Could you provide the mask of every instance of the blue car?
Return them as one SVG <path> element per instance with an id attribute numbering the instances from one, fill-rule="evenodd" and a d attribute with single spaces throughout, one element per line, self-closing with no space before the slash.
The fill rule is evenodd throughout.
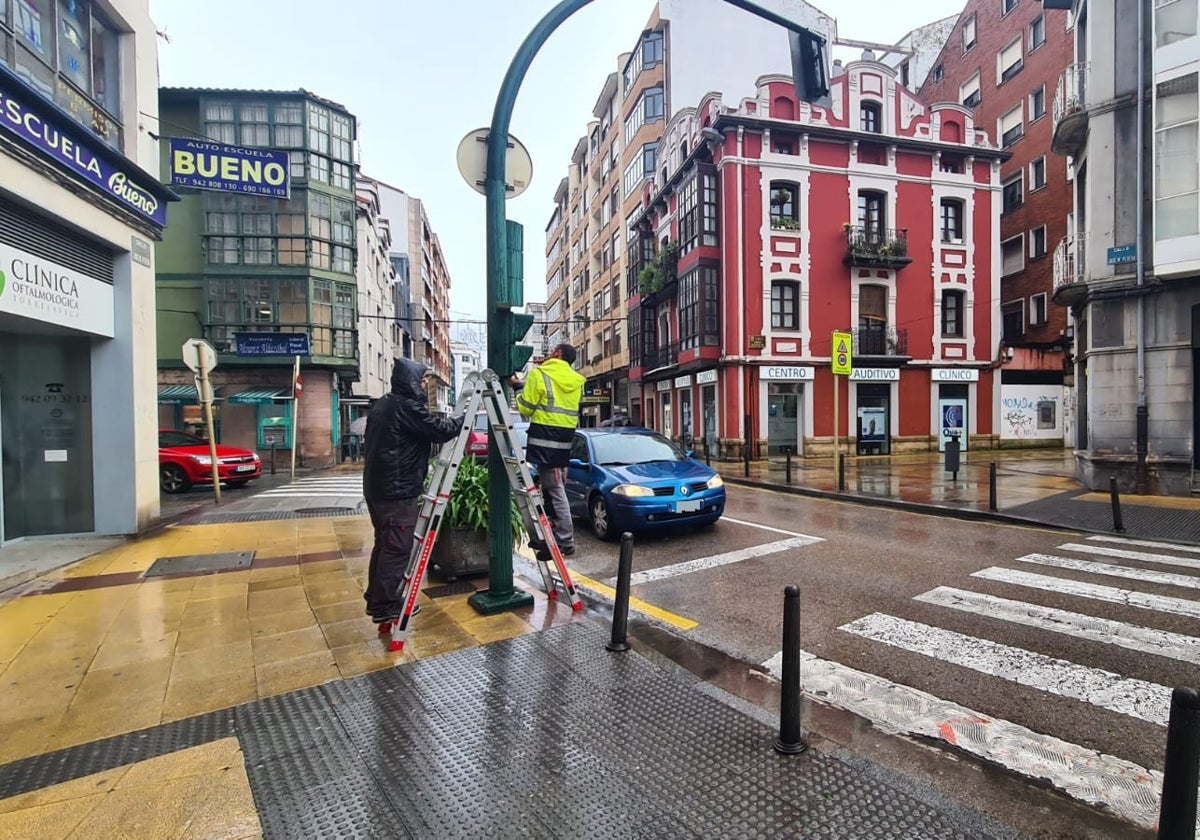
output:
<path id="1" fill-rule="evenodd" d="M 578 430 L 573 439 L 565 488 L 573 515 L 588 518 L 596 537 L 615 540 L 622 532 L 686 524 L 709 524 L 719 519 L 724 510 L 726 495 L 722 479 L 715 470 L 680 450 L 675 444 L 657 432 L 642 427 L 613 427 Z"/>

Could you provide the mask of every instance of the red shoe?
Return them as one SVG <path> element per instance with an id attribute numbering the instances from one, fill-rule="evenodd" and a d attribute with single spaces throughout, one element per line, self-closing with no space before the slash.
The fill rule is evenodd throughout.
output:
<path id="1" fill-rule="evenodd" d="M 378 623 L 378 634 L 381 636 L 390 636 L 393 628 L 398 623 L 398 619 L 389 619 L 382 622 Z"/>

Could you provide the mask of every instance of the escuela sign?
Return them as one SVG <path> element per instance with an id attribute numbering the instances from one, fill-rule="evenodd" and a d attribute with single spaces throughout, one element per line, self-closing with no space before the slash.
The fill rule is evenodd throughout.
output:
<path id="1" fill-rule="evenodd" d="M 286 199 L 290 197 L 289 157 L 287 151 L 259 148 L 236 147 L 208 141 L 185 138 L 169 138 L 170 177 L 172 185 L 207 190 L 239 193 Z"/>

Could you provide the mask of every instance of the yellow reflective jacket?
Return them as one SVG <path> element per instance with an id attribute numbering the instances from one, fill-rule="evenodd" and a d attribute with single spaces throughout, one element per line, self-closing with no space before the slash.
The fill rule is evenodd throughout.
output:
<path id="1" fill-rule="evenodd" d="M 567 466 L 574 429 L 578 426 L 580 401 L 586 379 L 562 359 L 548 359 L 531 371 L 515 404 L 520 414 L 530 420 L 527 443 L 526 457 L 529 463 L 550 466 Z"/>

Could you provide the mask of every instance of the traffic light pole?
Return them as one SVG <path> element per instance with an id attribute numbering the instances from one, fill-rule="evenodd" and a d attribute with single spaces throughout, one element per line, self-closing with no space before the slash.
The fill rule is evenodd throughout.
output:
<path id="1" fill-rule="evenodd" d="M 506 160 L 512 111 L 523 79 L 537 52 L 553 32 L 573 14 L 593 0 L 563 0 L 538 22 L 519 47 L 502 81 L 495 105 L 487 142 L 485 186 L 486 206 L 486 255 L 488 320 L 487 365 L 505 380 L 511 375 L 511 313 L 504 308 L 512 304 L 505 300 L 507 239 L 505 206 L 506 196 Z M 482 614 L 491 614 L 532 604 L 532 595 L 514 590 L 513 581 L 511 511 L 512 497 L 507 475 L 493 439 L 489 448 L 489 519 L 489 588 L 472 596 L 468 601 Z M 799 24 L 746 0 L 723 0 L 798 34 L 808 31 Z"/>

